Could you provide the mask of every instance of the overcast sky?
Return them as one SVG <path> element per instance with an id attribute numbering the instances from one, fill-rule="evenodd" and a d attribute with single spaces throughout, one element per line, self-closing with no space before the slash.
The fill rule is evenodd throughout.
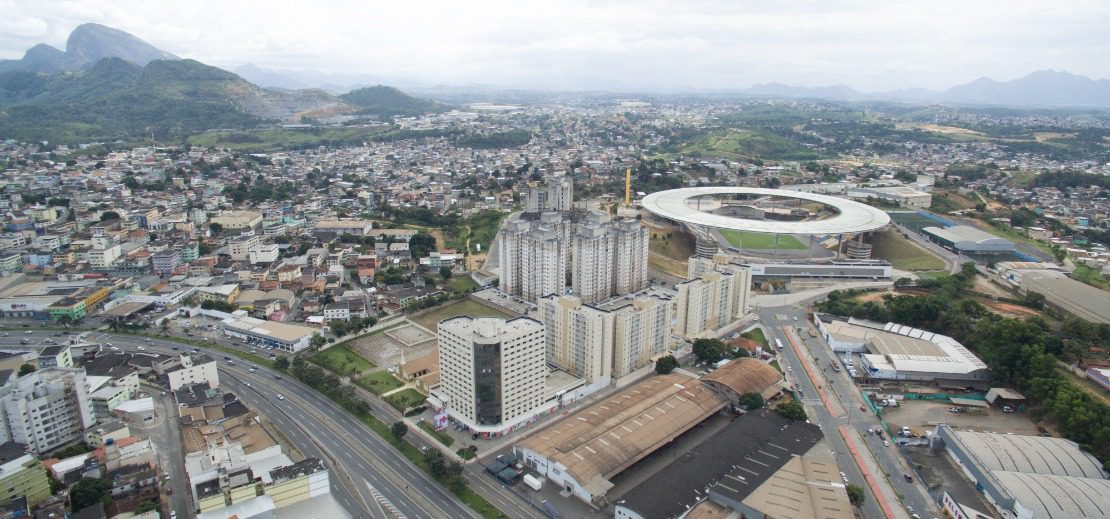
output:
<path id="1" fill-rule="evenodd" d="M 865 91 L 915 87 L 940 89 L 986 76 L 1005 81 L 1042 69 L 1065 70 L 1095 78 L 1110 77 L 1110 1 L 937 0 L 901 1 L 774 0 L 506 1 L 460 0 L 286 2 L 278 0 L 187 1 L 87 0 L 0 0 L 0 58 L 16 58 L 40 41 L 63 49 L 68 32 L 81 23 L 96 22 L 125 30 L 169 52 L 228 69 L 250 62 L 263 67 L 371 74 L 387 79 L 408 78 L 428 83 L 472 83 L 535 88 L 686 91 L 735 89 L 772 81 L 805 86 L 844 84 Z"/>

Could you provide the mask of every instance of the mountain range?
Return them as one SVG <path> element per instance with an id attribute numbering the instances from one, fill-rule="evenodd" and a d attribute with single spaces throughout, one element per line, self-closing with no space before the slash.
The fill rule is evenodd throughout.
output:
<path id="1" fill-rule="evenodd" d="M 297 122 L 307 118 L 319 119 L 338 115 L 390 117 L 415 115 L 447 109 L 447 105 L 411 96 L 397 89 L 372 82 L 377 76 L 355 73 L 347 74 L 277 71 L 248 64 L 236 69 L 237 74 L 165 52 L 124 31 L 92 23 L 77 26 L 68 37 L 64 51 L 42 43 L 29 49 L 20 60 L 0 60 L 0 138 L 72 141 L 156 136 L 175 137 L 211 128 L 249 128 L 265 122 Z M 843 85 L 812 88 L 768 83 L 726 93 L 745 96 L 940 103 L 972 105 L 1002 105 L 1020 107 L 1110 107 L 1110 82 L 1050 69 L 1005 82 L 984 78 L 942 91 L 911 89 L 866 94 Z M 451 90 L 438 87 L 426 90 L 443 99 Z M 375 84 L 336 95 L 352 83 Z M 481 97 L 496 98 L 499 90 L 483 87 Z M 462 103 L 475 96 L 463 89 L 455 97 Z"/>
<path id="2" fill-rule="evenodd" d="M 325 118 L 342 114 L 388 117 L 442 110 L 444 105 L 412 97 L 393 88 L 381 86 L 352 91 L 340 97 L 319 89 L 305 89 L 293 83 L 286 88 L 262 88 L 231 72 L 167 53 L 125 32 L 95 24 L 82 24 L 70 34 L 64 52 L 41 43 L 29 49 L 22 59 L 0 61 L 0 138 L 73 141 L 148 137 L 171 138 L 211 128 L 250 128 L 266 122 L 298 122 L 306 118 Z"/>
<path id="3" fill-rule="evenodd" d="M 798 87 L 775 83 L 757 85 L 738 92 L 745 95 L 779 97 L 835 99 L 840 100 L 875 100 L 942 103 L 964 105 L 992 105 L 1022 107 L 1110 107 L 1110 80 L 1096 80 L 1063 71 L 1044 70 L 1035 72 L 1021 78 L 1003 82 L 984 77 L 969 83 L 955 86 L 943 91 L 935 91 L 917 88 L 874 93 L 863 93 L 844 85 L 837 85 L 825 87 Z"/>

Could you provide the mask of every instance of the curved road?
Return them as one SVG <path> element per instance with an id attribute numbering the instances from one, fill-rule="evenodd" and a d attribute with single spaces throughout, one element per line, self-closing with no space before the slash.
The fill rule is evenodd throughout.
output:
<path id="1" fill-rule="evenodd" d="M 222 352 L 198 347 L 200 351 L 217 360 L 221 385 L 231 390 L 252 409 L 271 421 L 292 444 L 305 455 L 318 457 L 326 461 L 331 471 L 331 481 L 335 496 L 354 518 L 396 518 L 398 512 L 406 517 L 477 517 L 476 513 L 411 462 L 367 426 L 321 394 L 286 375 L 262 366 L 254 373 L 249 372 L 250 364 L 234 356 L 234 366 L 222 358 L 231 356 Z M 195 347 L 155 338 L 148 342 L 141 337 L 89 331 L 90 342 L 110 343 L 124 351 L 137 352 L 141 346 L 147 353 L 180 354 Z M 55 332 L 35 330 L 33 345 L 18 345 L 23 334 L 0 338 L 0 347 L 42 348 L 41 339 Z M 389 503 L 379 503 L 370 486 Z M 276 399 L 280 393 L 285 400 Z"/>

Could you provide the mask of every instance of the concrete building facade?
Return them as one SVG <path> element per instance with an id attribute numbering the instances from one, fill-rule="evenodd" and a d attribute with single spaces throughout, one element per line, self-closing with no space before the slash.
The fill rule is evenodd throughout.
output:
<path id="1" fill-rule="evenodd" d="M 712 336 L 714 332 L 732 320 L 735 314 L 734 305 L 737 298 L 736 293 L 738 281 L 733 273 L 712 271 L 705 273 L 700 277 L 674 285 L 678 293 L 676 300 L 677 312 L 674 332 L 679 335 L 688 339 L 694 339 Z"/>
<path id="2" fill-rule="evenodd" d="M 4 388 L 0 398 L 0 406 L 3 410 L 0 416 L 0 440 L 24 444 L 33 452 L 40 454 L 83 438 L 83 431 L 94 424 L 94 417 L 84 368 L 50 368 L 37 371 L 19 378 Z"/>
<path id="3" fill-rule="evenodd" d="M 460 316 L 441 321 L 438 328 L 441 384 L 440 388 L 447 411 L 455 419 L 482 433 L 500 434 L 511 429 L 521 421 L 526 419 L 544 403 L 546 374 L 544 325 L 526 316 L 509 320 L 498 318 L 474 318 L 467 316 Z"/>

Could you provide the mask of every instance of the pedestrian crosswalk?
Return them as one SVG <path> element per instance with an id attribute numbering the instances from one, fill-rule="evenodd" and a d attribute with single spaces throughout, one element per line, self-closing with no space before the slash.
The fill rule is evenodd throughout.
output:
<path id="1" fill-rule="evenodd" d="M 399 510 L 373 486 L 368 481 L 366 483 L 374 499 L 384 512 L 397 519 L 407 519 L 405 515 Z"/>

